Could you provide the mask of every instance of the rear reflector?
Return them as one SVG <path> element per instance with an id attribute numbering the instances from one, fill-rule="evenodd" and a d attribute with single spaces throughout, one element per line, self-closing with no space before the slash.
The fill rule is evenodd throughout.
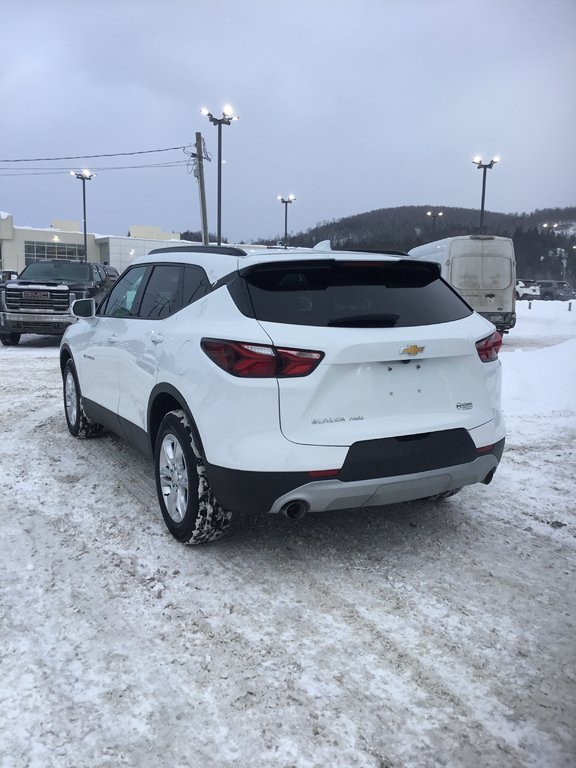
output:
<path id="1" fill-rule="evenodd" d="M 233 376 L 248 378 L 274 378 L 301 377 L 310 374 L 317 366 L 324 356 L 324 352 L 287 348 L 279 348 L 274 346 L 218 339 L 202 339 L 201 347 L 207 356 L 218 366 Z"/>
<path id="2" fill-rule="evenodd" d="M 498 354 L 502 345 L 502 338 L 496 330 L 493 334 L 477 342 L 476 343 L 477 352 L 482 362 L 490 362 L 498 359 Z"/>
<path id="3" fill-rule="evenodd" d="M 489 445 L 481 447 L 477 447 L 476 452 L 477 450 L 477 454 L 482 454 L 490 452 L 494 449 L 494 445 L 492 444 L 493 445 Z"/>
<path id="4" fill-rule="evenodd" d="M 330 477 L 337 476 L 339 473 L 339 469 L 328 469 L 330 470 L 325 470 L 309 471 L 308 474 L 311 477 L 315 478 Z"/>

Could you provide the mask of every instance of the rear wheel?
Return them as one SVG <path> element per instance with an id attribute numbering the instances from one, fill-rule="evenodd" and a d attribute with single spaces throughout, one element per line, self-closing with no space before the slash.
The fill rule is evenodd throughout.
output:
<path id="1" fill-rule="evenodd" d="M 11 334 L 1 336 L 0 339 L 1 344 L 5 346 L 14 346 L 18 344 L 21 338 L 21 333 L 9 333 Z"/>
<path id="2" fill-rule="evenodd" d="M 232 513 L 222 508 L 211 491 L 200 451 L 196 445 L 186 414 L 181 409 L 166 414 L 160 426 L 156 441 L 155 452 L 155 471 L 158 499 L 166 526 L 177 540 L 191 544 L 198 544 L 216 540 L 223 536 L 230 524 Z"/>
<path id="3" fill-rule="evenodd" d="M 64 408 L 67 425 L 70 432 L 74 437 L 86 438 L 93 437 L 100 434 L 103 430 L 103 426 L 90 420 L 86 415 L 82 407 L 81 394 L 77 376 L 73 362 L 70 359 L 66 364 L 63 375 L 63 390 Z"/>

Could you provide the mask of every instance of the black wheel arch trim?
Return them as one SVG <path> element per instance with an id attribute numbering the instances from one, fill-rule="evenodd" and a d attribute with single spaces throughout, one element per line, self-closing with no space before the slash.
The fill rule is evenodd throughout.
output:
<path id="1" fill-rule="evenodd" d="M 174 410 L 173 406 L 164 411 L 159 419 L 154 413 L 154 406 L 163 395 L 172 398 L 185 413 L 189 421 L 195 443 L 204 458 L 204 452 L 201 437 L 193 415 L 187 403 L 185 398 L 177 388 L 167 382 L 155 385 L 151 392 L 148 400 L 147 417 L 147 429 L 148 439 L 150 446 L 151 456 L 154 455 L 155 446 L 157 434 L 163 417 L 169 410 Z"/>
<path id="2" fill-rule="evenodd" d="M 71 360 L 76 370 L 76 365 L 71 350 L 67 344 L 62 344 L 59 351 L 59 362 L 62 375 L 63 374 L 67 361 Z"/>

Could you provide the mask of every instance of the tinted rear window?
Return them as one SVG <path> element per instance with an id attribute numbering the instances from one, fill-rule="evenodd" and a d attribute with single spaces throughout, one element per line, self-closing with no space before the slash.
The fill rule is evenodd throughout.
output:
<path id="1" fill-rule="evenodd" d="M 240 277 L 228 284 L 230 292 L 242 314 L 265 321 L 312 326 L 355 327 L 404 327 L 442 323 L 460 319 L 471 314 L 472 310 L 439 276 L 438 265 L 409 261 L 372 262 L 324 260 L 311 262 L 283 262 L 259 265 L 240 273 Z"/>

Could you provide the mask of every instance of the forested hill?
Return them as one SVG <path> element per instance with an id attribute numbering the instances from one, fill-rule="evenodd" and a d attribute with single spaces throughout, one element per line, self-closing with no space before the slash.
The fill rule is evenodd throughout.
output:
<path id="1" fill-rule="evenodd" d="M 290 245 L 311 246 L 323 240 L 330 240 L 334 249 L 391 249 L 407 251 L 417 245 L 446 237 L 478 233 L 480 211 L 475 209 L 435 206 L 404 206 L 376 210 L 328 222 L 323 222 L 308 230 L 290 236 Z M 484 231 L 490 234 L 513 238 L 517 257 L 517 273 L 526 278 L 540 278 L 561 279 L 563 274 L 561 249 L 568 254 L 566 278 L 576 282 L 576 234 L 576 211 L 576 207 L 541 209 L 531 213 L 509 214 L 484 211 Z M 435 214 L 442 211 L 443 216 L 427 216 L 428 210 Z"/>
<path id="2" fill-rule="evenodd" d="M 407 251 L 420 244 L 447 237 L 478 233 L 480 213 L 477 209 L 436 206 L 403 206 L 376 210 L 332 221 L 324 221 L 306 231 L 290 234 L 288 244 L 296 246 L 311 246 L 328 239 L 334 249 L 389 249 Z M 484 220 L 484 231 L 489 234 L 511 237 L 514 242 L 517 260 L 517 275 L 529 279 L 564 279 L 563 259 L 566 258 L 566 279 L 576 284 L 576 206 L 573 207 L 541 209 L 530 213 L 515 213 L 509 214 L 485 211 Z M 261 238 L 255 243 L 274 244 L 283 238 L 281 234 L 271 238 Z M 201 232 L 183 232 L 182 239 L 201 240 Z M 436 215 L 442 210 L 442 216 L 427 216 L 428 211 Z"/>

